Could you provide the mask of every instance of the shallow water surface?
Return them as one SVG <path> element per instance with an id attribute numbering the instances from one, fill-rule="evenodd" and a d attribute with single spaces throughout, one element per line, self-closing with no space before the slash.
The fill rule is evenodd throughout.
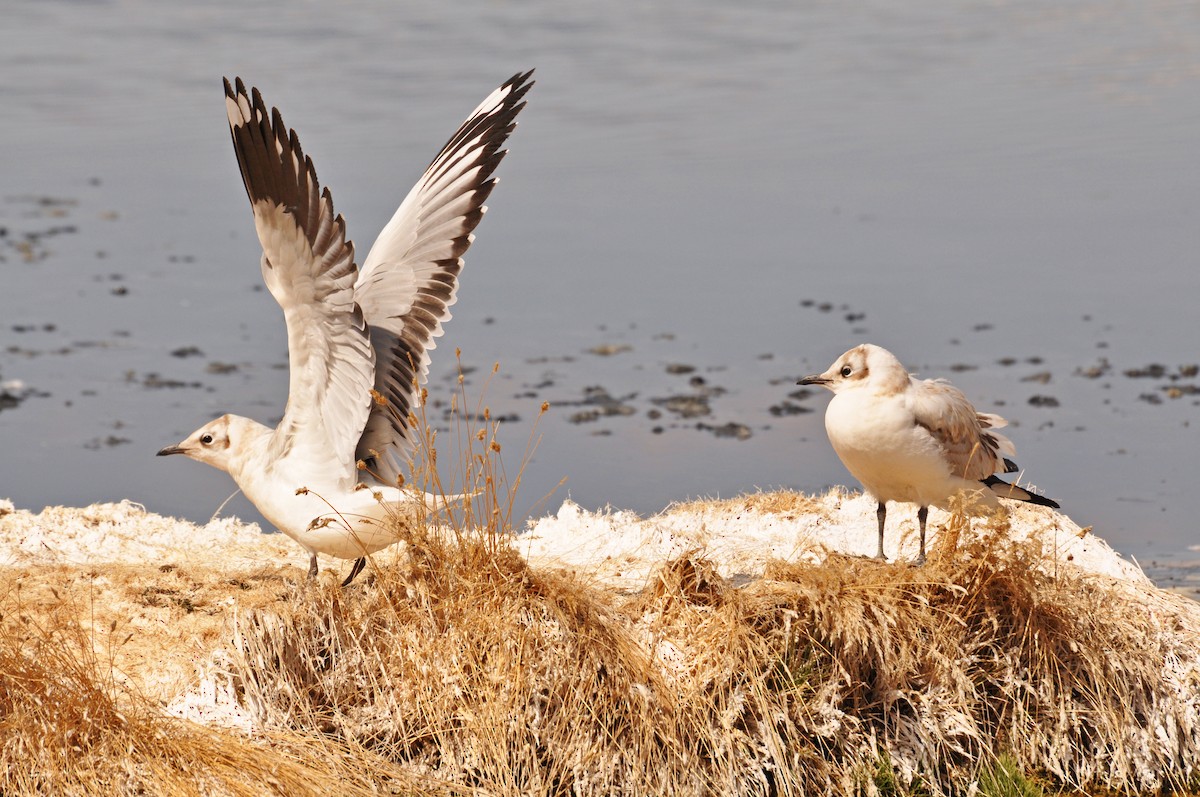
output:
<path id="1" fill-rule="evenodd" d="M 652 512 L 672 501 L 783 485 L 810 491 L 853 482 L 832 453 L 820 422 L 827 396 L 796 394 L 795 381 L 863 340 L 885 345 L 921 376 L 948 376 L 982 408 L 1008 416 L 1025 478 L 1060 501 L 1069 515 L 1142 561 L 1183 562 L 1196 536 L 1197 297 L 1200 286 L 1200 9 L 1189 3 L 1010 3 L 724 4 L 390 3 L 167 6 L 137 1 L 116 4 L 28 3 L 10 8 L 0 38 L 3 169 L 0 250 L 0 493 L 24 507 L 132 498 L 159 512 L 206 520 L 233 489 L 228 477 L 192 462 L 156 459 L 152 454 L 225 410 L 275 423 L 287 395 L 283 317 L 259 282 L 257 242 L 226 129 L 220 76 L 240 75 L 283 110 L 363 252 L 424 166 L 468 111 L 509 74 L 534 66 L 538 77 L 463 275 L 458 303 L 430 373 L 434 414 L 456 389 L 454 348 L 462 348 L 467 394 L 504 418 L 505 465 L 512 479 L 542 400 L 553 405 L 536 429 L 541 442 L 524 471 L 517 511 L 552 511 L 563 498 Z M 243 498 L 223 511 L 256 518 Z"/>

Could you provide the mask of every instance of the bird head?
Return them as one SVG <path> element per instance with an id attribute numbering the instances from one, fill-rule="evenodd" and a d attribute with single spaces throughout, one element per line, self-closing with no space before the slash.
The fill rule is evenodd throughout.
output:
<path id="1" fill-rule="evenodd" d="M 180 454 L 228 472 L 231 454 L 238 442 L 238 426 L 236 416 L 225 415 L 206 424 L 179 443 L 163 448 L 157 452 L 158 456 Z"/>
<path id="2" fill-rule="evenodd" d="M 802 385 L 819 385 L 837 393 L 871 384 L 877 389 L 902 388 L 909 378 L 908 374 L 901 363 L 887 350 L 872 344 L 863 344 L 846 351 L 823 373 L 805 376 L 796 383 Z"/>

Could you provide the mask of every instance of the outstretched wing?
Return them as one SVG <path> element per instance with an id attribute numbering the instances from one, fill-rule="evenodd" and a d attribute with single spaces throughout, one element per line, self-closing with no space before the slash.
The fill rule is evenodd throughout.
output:
<path id="1" fill-rule="evenodd" d="M 515 126 L 515 117 L 525 105 L 523 98 L 532 85 L 532 71 L 514 76 L 482 101 L 437 155 L 380 234 L 364 262 L 354 294 L 368 324 L 376 358 L 375 388 L 382 400 L 373 404 L 355 456 L 366 463 L 368 471 L 384 482 L 394 484 L 413 441 L 409 437 L 409 413 L 418 403 L 417 389 L 427 376 L 430 354 L 455 301 L 463 255 L 475 237 L 471 234 L 486 209 L 483 204 L 496 182 L 493 173 L 506 153 L 502 147 Z"/>
<path id="2" fill-rule="evenodd" d="M 961 391 L 943 380 L 925 380 L 913 379 L 908 394 L 909 407 L 919 425 L 926 429 L 940 444 L 953 474 L 969 480 L 981 481 L 998 472 L 1008 472 L 1016 467 L 1004 456 L 1015 456 L 1015 449 L 1009 438 L 990 430 L 1007 425 L 1003 418 L 990 414 L 978 413 Z"/>
<path id="3" fill-rule="evenodd" d="M 284 312 L 288 338 L 290 377 L 287 407 L 271 443 L 274 459 L 288 458 L 292 472 L 304 473 L 305 468 L 328 479 L 334 467 L 342 478 L 355 477 L 354 449 L 369 415 L 374 374 L 374 355 L 363 313 L 355 301 L 354 288 L 357 277 L 353 245 L 346 240 L 344 219 L 335 214 L 329 189 L 321 190 L 311 160 L 304 155 L 295 132 L 287 130 L 277 108 L 269 116 L 257 88 L 248 93 L 240 77 L 234 87 L 225 79 L 226 103 L 232 138 L 263 251 L 261 266 L 265 283 Z"/>

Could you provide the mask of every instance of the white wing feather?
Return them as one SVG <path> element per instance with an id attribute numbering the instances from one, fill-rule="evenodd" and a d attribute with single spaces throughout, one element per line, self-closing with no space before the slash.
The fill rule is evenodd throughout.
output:
<path id="1" fill-rule="evenodd" d="M 418 388 L 427 376 L 430 355 L 455 300 L 463 254 L 473 241 L 472 233 L 486 209 L 483 204 L 497 181 L 491 176 L 507 152 L 501 148 L 515 126 L 515 117 L 524 106 L 523 97 L 532 85 L 531 72 L 515 75 L 480 104 L 438 154 L 398 208 L 370 250 L 353 292 L 370 330 L 377 363 L 374 387 L 383 401 L 373 405 L 355 454 L 379 480 L 394 485 L 410 447 L 408 416 L 418 403 Z"/>

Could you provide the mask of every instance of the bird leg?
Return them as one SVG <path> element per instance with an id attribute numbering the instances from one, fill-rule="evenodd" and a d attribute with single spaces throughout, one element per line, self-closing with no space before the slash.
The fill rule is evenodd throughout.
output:
<path id="1" fill-rule="evenodd" d="M 928 513 L 928 506 L 920 506 L 917 515 L 919 523 L 920 543 L 919 554 L 915 562 L 918 565 L 924 565 L 926 558 L 925 552 L 926 530 L 926 525 Z"/>
<path id="2" fill-rule="evenodd" d="M 880 500 L 877 507 L 878 531 L 878 551 L 876 557 L 881 560 L 886 560 L 884 552 L 884 530 L 886 515 L 886 502 Z"/>
<path id="3" fill-rule="evenodd" d="M 364 568 L 366 561 L 366 557 L 358 557 L 353 564 L 350 573 L 341 584 L 343 588 L 347 587 Z"/>
<path id="4" fill-rule="evenodd" d="M 312 552 L 310 558 L 308 573 L 308 580 L 312 581 L 317 577 L 318 571 L 317 553 Z"/>

